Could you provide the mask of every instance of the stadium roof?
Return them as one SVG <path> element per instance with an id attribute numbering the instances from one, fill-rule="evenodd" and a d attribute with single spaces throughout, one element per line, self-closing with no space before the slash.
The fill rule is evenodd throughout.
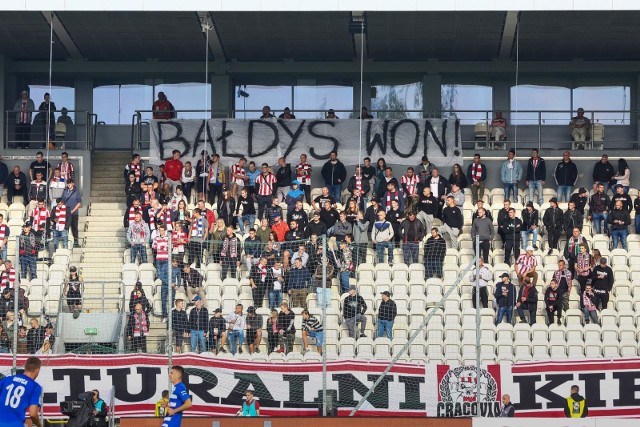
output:
<path id="1" fill-rule="evenodd" d="M 214 61 L 353 61 L 357 58 L 359 22 L 355 13 L 335 11 L 315 12 L 270 12 L 58 12 L 54 13 L 54 58 L 60 60 L 73 58 L 91 61 L 201 61 L 204 57 L 205 35 L 200 24 L 207 21 L 211 26 L 209 48 Z M 640 57 L 640 11 L 578 11 L 569 13 L 548 11 L 514 12 L 495 11 L 473 12 L 366 12 L 366 55 L 369 61 L 489 61 L 497 59 L 515 59 L 515 31 L 518 18 L 520 23 L 519 58 L 523 61 L 637 61 Z M 6 57 L 18 60 L 47 60 L 49 53 L 49 12 L 15 12 L 0 12 L 0 50 Z"/>

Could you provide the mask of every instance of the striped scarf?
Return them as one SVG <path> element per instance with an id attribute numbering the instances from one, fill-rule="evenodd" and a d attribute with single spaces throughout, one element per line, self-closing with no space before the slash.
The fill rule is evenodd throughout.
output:
<path id="1" fill-rule="evenodd" d="M 4 270 L 0 276 L 0 286 L 4 288 L 6 288 L 13 289 L 16 281 L 16 272 L 14 267 L 11 267 L 8 271 Z"/>
<path id="2" fill-rule="evenodd" d="M 162 236 L 158 234 L 154 240 L 152 244 L 152 248 L 156 251 L 156 261 L 168 261 L 169 257 L 169 240 L 167 235 Z"/>
<path id="3" fill-rule="evenodd" d="M 220 254 L 222 257 L 226 257 L 228 253 L 229 258 L 238 258 L 238 238 L 235 236 L 232 237 L 227 237 L 224 239 L 222 249 Z"/>
<path id="4" fill-rule="evenodd" d="M 260 279 L 263 284 L 266 280 L 267 272 L 267 266 L 260 263 L 258 264 L 258 268 L 260 272 Z"/>
<path id="5" fill-rule="evenodd" d="M 166 208 L 164 212 L 162 215 L 162 220 L 165 225 L 168 232 L 171 232 L 173 229 L 172 224 L 171 211 L 167 209 Z"/>
<path id="6" fill-rule="evenodd" d="M 149 221 L 149 226 L 151 231 L 156 230 L 156 212 L 154 208 L 150 208 L 148 211 Z"/>
<path id="7" fill-rule="evenodd" d="M 138 212 L 142 214 L 142 209 L 139 205 L 137 208 L 135 206 L 131 206 L 129 209 L 128 216 L 128 221 L 130 222 L 134 222 L 135 220 L 135 216 Z"/>
<path id="8" fill-rule="evenodd" d="M 482 177 L 483 170 L 482 168 L 482 164 L 479 164 L 473 163 L 472 167 L 471 176 L 471 180 L 473 181 L 480 182 Z"/>
<path id="9" fill-rule="evenodd" d="M 355 176 L 355 188 L 361 191 L 362 191 L 362 177 L 360 176 Z"/>
<path id="10" fill-rule="evenodd" d="M 129 172 L 133 172 L 135 174 L 135 178 L 136 182 L 140 182 L 141 175 L 142 171 L 142 167 L 141 163 L 136 164 L 132 163 L 130 163 L 129 168 Z"/>
<path id="11" fill-rule="evenodd" d="M 149 332 L 147 322 L 147 317 L 145 312 L 141 311 L 138 315 L 138 313 L 133 313 L 134 321 L 133 336 L 136 337 L 147 336 Z"/>
<path id="12" fill-rule="evenodd" d="M 54 209 L 54 214 L 56 222 L 55 230 L 58 231 L 63 231 L 65 230 L 66 222 L 66 217 L 67 209 L 65 205 L 64 204 L 60 206 L 56 206 L 55 211 Z"/>
<path id="13" fill-rule="evenodd" d="M 7 233 L 7 225 L 5 224 L 1 224 L 0 227 L 0 241 L 4 241 L 6 239 Z"/>
<path id="14" fill-rule="evenodd" d="M 215 164 L 212 164 L 210 168 L 209 167 L 209 172 L 208 176 L 209 178 L 209 182 L 216 185 L 221 183 L 223 182 L 222 178 L 223 172 L 222 168 L 219 163 Z"/>
<path id="15" fill-rule="evenodd" d="M 156 199 L 155 195 L 155 191 L 151 189 L 151 190 L 148 191 L 144 193 L 143 204 L 144 207 L 150 206 L 151 202 L 151 200 Z"/>
<path id="16" fill-rule="evenodd" d="M 399 200 L 399 193 L 397 190 L 393 193 L 392 193 L 388 191 L 387 192 L 385 203 L 385 212 L 389 212 L 391 209 L 391 204 L 392 200 Z"/>
<path id="17" fill-rule="evenodd" d="M 36 232 L 43 231 L 46 227 L 47 221 L 50 216 L 49 210 L 45 207 L 41 208 L 37 207 L 33 210 L 31 215 L 33 219 L 33 230 Z"/>
<path id="18" fill-rule="evenodd" d="M 191 232 L 191 237 L 202 238 L 204 234 L 204 232 L 202 218 L 197 218 L 199 219 L 195 219 L 192 223 Z"/>

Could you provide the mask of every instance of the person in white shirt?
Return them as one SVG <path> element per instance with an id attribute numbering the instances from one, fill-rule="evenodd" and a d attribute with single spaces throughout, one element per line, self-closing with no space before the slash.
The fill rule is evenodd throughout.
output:
<path id="1" fill-rule="evenodd" d="M 492 275 L 488 267 L 484 263 L 483 257 L 479 256 L 479 269 L 474 268 L 470 274 L 469 279 L 470 282 L 473 287 L 472 298 L 473 307 L 476 308 L 476 281 L 478 281 L 480 301 L 482 308 L 488 308 L 488 294 L 487 287 L 491 279 Z"/>
<path id="2" fill-rule="evenodd" d="M 224 346 L 227 340 L 229 341 L 229 347 L 232 354 L 235 355 L 236 351 L 236 340 L 238 344 L 237 350 L 241 355 L 243 352 L 242 347 L 245 337 L 245 332 L 246 318 L 243 312 L 243 304 L 237 304 L 233 313 L 226 317 L 227 325 L 228 329 L 226 334 L 222 338 L 220 346 L 220 352 L 226 353 Z"/>

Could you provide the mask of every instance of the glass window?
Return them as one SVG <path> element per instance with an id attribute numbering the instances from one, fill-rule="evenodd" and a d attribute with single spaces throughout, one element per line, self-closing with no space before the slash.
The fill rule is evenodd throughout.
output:
<path id="1" fill-rule="evenodd" d="M 396 85 L 374 85 L 375 95 L 371 102 L 371 110 L 387 110 L 382 112 L 373 112 L 373 116 L 377 118 L 421 118 L 423 105 L 422 92 L 423 84 L 421 82 Z"/>
<path id="2" fill-rule="evenodd" d="M 573 113 L 580 107 L 584 108 L 586 117 L 607 125 L 630 125 L 630 86 L 593 86 L 591 87 L 579 87 L 573 89 Z"/>
<path id="3" fill-rule="evenodd" d="M 98 115 L 98 120 L 107 124 L 125 124 L 130 125 L 136 110 L 148 110 L 148 112 L 142 114 L 142 120 L 148 120 L 152 118 L 150 112 L 153 103 L 153 87 L 149 85 L 132 85 L 108 85 L 95 87 L 93 93 L 93 112 Z"/>
<path id="4" fill-rule="evenodd" d="M 260 117 L 263 106 L 270 106 L 272 113 L 277 117 L 283 110 L 286 107 L 292 108 L 292 85 L 280 86 L 243 85 L 235 87 L 235 118 L 248 119 Z M 248 96 L 245 97 L 241 96 L 241 91 Z"/>
<path id="5" fill-rule="evenodd" d="M 441 102 L 443 114 L 445 117 L 450 114 L 455 114 L 460 120 L 462 124 L 474 124 L 491 118 L 492 104 L 492 87 L 479 85 L 471 85 L 450 84 L 441 86 Z"/>
<path id="6" fill-rule="evenodd" d="M 156 100 L 158 92 L 164 92 L 167 98 L 178 112 L 177 119 L 202 119 L 207 115 L 201 110 L 212 109 L 216 109 L 216 106 L 211 106 L 211 84 L 198 83 L 195 82 L 191 83 L 163 84 L 155 85 L 155 91 Z M 179 110 L 200 110 L 200 112 L 183 112 Z"/>
<path id="7" fill-rule="evenodd" d="M 337 111 L 336 116 L 340 118 L 348 118 L 353 108 L 353 88 L 350 86 L 319 85 L 317 86 L 296 86 L 294 90 L 294 102 L 296 118 L 324 118 L 325 114 L 328 109 L 333 109 Z M 304 112 L 300 110 L 317 110 L 313 112 Z M 350 112 L 340 112 L 337 110 L 347 110 Z"/>
<path id="8" fill-rule="evenodd" d="M 74 110 L 75 106 L 75 88 L 63 86 L 51 86 L 51 88 L 47 85 L 30 85 L 29 87 L 30 97 L 34 102 L 36 109 L 44 100 L 44 93 L 50 93 L 50 99 L 55 105 L 58 111 L 64 107 L 68 110 Z M 75 121 L 75 113 L 69 113 L 70 118 Z M 60 116 L 60 113 L 55 113 L 56 118 Z"/>
<path id="9" fill-rule="evenodd" d="M 515 125 L 537 125 L 539 120 L 537 112 L 522 112 L 523 110 L 548 111 L 553 112 L 543 112 L 541 116 L 542 121 L 542 125 L 559 125 L 566 126 L 569 122 L 571 118 L 571 93 L 570 88 L 554 86 L 521 85 L 511 87 L 511 113 L 510 121 Z"/>

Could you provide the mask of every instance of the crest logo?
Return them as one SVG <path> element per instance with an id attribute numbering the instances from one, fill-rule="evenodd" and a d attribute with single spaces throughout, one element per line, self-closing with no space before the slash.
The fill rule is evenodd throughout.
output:
<path id="1" fill-rule="evenodd" d="M 477 370 L 475 366 L 459 366 L 447 371 L 441 379 L 439 384 L 440 400 L 443 402 L 460 403 L 467 402 L 494 402 L 499 399 L 498 392 L 498 385 L 495 379 L 491 373 L 485 369 L 480 368 L 480 379 L 477 375 Z M 476 391 L 478 391 L 478 399 L 476 399 Z"/>

